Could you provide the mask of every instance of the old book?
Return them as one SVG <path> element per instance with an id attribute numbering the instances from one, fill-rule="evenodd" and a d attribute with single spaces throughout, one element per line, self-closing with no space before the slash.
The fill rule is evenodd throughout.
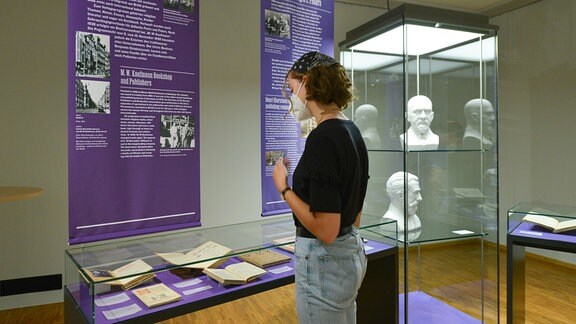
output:
<path id="1" fill-rule="evenodd" d="M 163 283 L 158 284 L 136 289 L 133 290 L 133 294 L 143 302 L 147 306 L 151 308 L 177 301 L 181 299 L 181 295 L 176 292 L 168 287 Z"/>
<path id="2" fill-rule="evenodd" d="M 261 250 L 247 253 L 238 255 L 238 257 L 245 261 L 246 261 L 259 267 L 267 267 L 288 262 L 292 259 L 288 256 L 283 254 L 269 249 L 264 249 L 266 250 Z"/>
<path id="3" fill-rule="evenodd" d="M 156 274 L 152 272 L 153 268 L 141 259 L 138 259 L 119 268 L 109 271 L 112 276 L 117 279 L 109 283 L 112 285 L 118 285 L 122 287 L 122 289 L 127 290 L 146 282 L 154 278 Z"/>
<path id="4" fill-rule="evenodd" d="M 81 272 L 80 272 L 87 283 L 91 283 L 94 282 L 94 283 L 107 280 L 111 280 L 114 278 L 110 272 L 110 271 L 102 269 L 88 268 L 83 268 Z"/>
<path id="5" fill-rule="evenodd" d="M 247 262 L 241 262 L 239 263 L 235 263 L 227 266 L 223 269 L 219 268 L 206 268 L 202 271 L 208 276 L 223 285 L 235 285 L 244 284 L 259 277 L 268 272 L 261 268 L 251 264 Z"/>
<path id="6" fill-rule="evenodd" d="M 203 269 L 209 267 L 216 267 L 223 263 L 228 258 L 221 258 L 230 253 L 231 249 L 222 245 L 212 241 L 208 241 L 186 253 L 175 252 L 163 253 L 155 253 L 169 263 L 176 265 L 182 265 L 186 268 L 197 269 Z"/>
<path id="7" fill-rule="evenodd" d="M 287 251 L 294 253 L 295 243 L 295 239 L 296 238 L 293 236 L 277 239 L 272 241 L 276 244 L 278 244 L 278 247 Z"/>
<path id="8" fill-rule="evenodd" d="M 522 220 L 541 226 L 550 230 L 554 233 L 559 233 L 576 229 L 576 219 L 574 219 L 563 221 L 559 221 L 552 217 L 542 215 L 538 215 L 528 214 Z"/>

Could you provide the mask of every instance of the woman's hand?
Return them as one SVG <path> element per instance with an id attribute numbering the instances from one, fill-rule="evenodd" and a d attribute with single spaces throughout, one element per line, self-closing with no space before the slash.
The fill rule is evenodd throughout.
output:
<path id="1" fill-rule="evenodd" d="M 276 189 L 280 192 L 285 189 L 288 185 L 288 172 L 286 167 L 288 163 L 287 164 L 287 159 L 285 162 L 285 158 L 281 158 L 276 161 L 275 166 L 273 173 L 273 179 Z"/>

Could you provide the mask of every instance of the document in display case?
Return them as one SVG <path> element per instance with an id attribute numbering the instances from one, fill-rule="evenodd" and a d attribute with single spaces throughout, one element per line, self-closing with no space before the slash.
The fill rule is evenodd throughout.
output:
<path id="1" fill-rule="evenodd" d="M 274 241 L 295 235 L 295 228 L 292 216 L 269 218 L 260 221 L 210 228 L 201 228 L 88 244 L 67 249 L 64 294 L 66 323 L 134 323 L 162 321 L 208 307 L 286 285 L 294 282 L 294 254 L 281 248 L 285 245 L 295 243 L 283 240 L 280 244 Z M 370 320 L 383 318 L 389 322 L 396 322 L 398 313 L 398 266 L 396 222 L 368 215 L 363 217 L 360 232 L 366 239 L 366 250 L 370 266 L 358 300 L 358 317 Z M 232 282 L 224 279 L 223 275 L 209 277 L 203 272 L 226 271 L 233 273 L 238 265 L 250 266 L 250 277 Z M 136 286 L 121 288 L 115 284 L 120 280 L 126 281 L 135 278 L 150 278 Z M 201 273 L 191 276 L 182 276 L 180 271 L 196 271 L 200 264 L 202 268 Z M 253 265 L 244 259 L 257 263 L 262 261 L 266 268 Z M 165 253 L 177 253 L 177 258 L 166 257 Z M 118 269 L 136 269 L 141 269 L 137 271 L 118 271 Z M 386 309 L 386 314 L 382 315 L 382 309 Z"/>
<path id="2" fill-rule="evenodd" d="M 160 283 L 142 288 L 136 289 L 133 292 L 134 296 L 141 300 L 144 304 L 150 308 L 159 306 L 163 305 L 180 300 L 182 296 L 173 290 L 169 288 L 164 284 Z"/>
<path id="3" fill-rule="evenodd" d="M 542 250 L 557 251 L 569 253 L 576 253 L 576 229 L 558 232 L 542 223 L 541 219 L 552 220 L 558 223 L 570 223 L 576 221 L 576 206 L 568 206 L 538 203 L 522 202 L 508 210 L 507 229 L 507 323 L 522 323 L 526 322 L 525 313 L 525 287 L 526 265 L 525 258 L 526 248 L 533 248 Z"/>
<path id="4" fill-rule="evenodd" d="M 233 263 L 222 268 L 206 268 L 202 271 L 208 276 L 223 285 L 241 284 L 245 284 L 265 274 L 267 271 L 259 267 L 247 262 L 240 262 L 236 263 Z"/>

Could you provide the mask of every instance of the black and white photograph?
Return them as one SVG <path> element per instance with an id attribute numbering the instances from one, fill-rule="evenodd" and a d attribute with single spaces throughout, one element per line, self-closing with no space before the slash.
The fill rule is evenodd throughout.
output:
<path id="1" fill-rule="evenodd" d="M 85 80 L 76 79 L 76 113 L 110 114 L 110 82 L 105 81 Z"/>
<path id="2" fill-rule="evenodd" d="M 264 22 L 265 30 L 265 34 L 269 36 L 275 36 L 285 38 L 290 38 L 290 15 L 281 13 L 274 11 L 266 9 L 265 12 L 265 24 Z"/>
<path id="3" fill-rule="evenodd" d="M 195 122 L 191 115 L 162 115 L 160 119 L 160 135 L 159 133 L 160 146 L 162 149 L 179 148 L 177 149 L 195 148 L 195 133 L 194 128 Z"/>
<path id="4" fill-rule="evenodd" d="M 75 64 L 76 76 L 86 76 L 109 79 L 110 77 L 110 36 L 108 35 L 99 34 L 76 31 L 75 51 L 76 53 Z"/>
<path id="5" fill-rule="evenodd" d="M 164 8 L 169 9 L 178 10 L 180 5 L 179 0 L 164 0 L 164 5 L 163 3 Z"/>
<path id="6" fill-rule="evenodd" d="M 188 13 L 192 13 L 194 11 L 195 3 L 194 5 L 194 0 L 180 0 L 180 8 L 182 12 Z"/>
<path id="7" fill-rule="evenodd" d="M 266 166 L 274 166 L 279 159 L 284 157 L 286 156 L 286 152 L 282 150 L 272 150 L 270 151 L 266 151 L 265 154 L 265 160 Z"/>

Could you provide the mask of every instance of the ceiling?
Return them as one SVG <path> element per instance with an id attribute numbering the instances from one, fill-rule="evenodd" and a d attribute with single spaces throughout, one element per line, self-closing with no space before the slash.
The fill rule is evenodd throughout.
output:
<path id="1" fill-rule="evenodd" d="M 518 8 L 537 2 L 542 0 L 400 0 L 402 1 L 394 0 L 335 0 L 338 2 L 362 5 L 371 6 L 381 8 L 388 8 L 388 3 L 390 8 L 394 8 L 404 3 L 408 3 L 428 6 L 455 10 L 481 14 L 493 17 Z"/>

